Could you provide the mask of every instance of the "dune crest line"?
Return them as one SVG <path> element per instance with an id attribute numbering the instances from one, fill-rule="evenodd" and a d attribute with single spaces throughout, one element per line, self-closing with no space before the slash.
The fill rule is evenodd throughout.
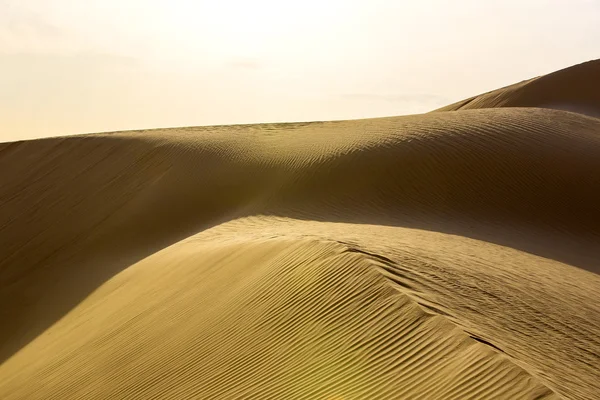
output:
<path id="1" fill-rule="evenodd" d="M 475 97 L 427 114 L 351 121 L 176 128 L 60 137 L 0 144 L 0 326 L 0 393 L 1 399 L 104 399 L 108 398 L 289 399 L 593 399 L 600 391 L 600 304 L 600 135 L 599 62 L 594 61 Z"/>

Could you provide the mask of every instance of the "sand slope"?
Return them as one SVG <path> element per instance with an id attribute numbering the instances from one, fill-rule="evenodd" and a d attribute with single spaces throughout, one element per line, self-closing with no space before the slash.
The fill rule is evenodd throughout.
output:
<path id="1" fill-rule="evenodd" d="M 471 109 L 502 107 L 540 107 L 571 111 L 586 114 L 591 116 L 600 117 L 600 60 L 593 60 L 543 76 L 528 80 L 503 88 L 486 93 L 443 107 L 435 111 L 451 111 Z"/>
<path id="2" fill-rule="evenodd" d="M 600 119 L 573 112 L 535 108 L 489 108 L 360 121 L 187 128 L 53 138 L 0 145 L 0 324 L 8 329 L 0 330 L 0 397 L 8 399 L 120 398 L 277 399 L 398 399 L 560 398 L 593 399 L 600 391 L 600 306 L 597 301 L 600 284 L 600 194 Z M 586 93 L 570 104 L 594 106 Z M 590 63 L 572 70 L 583 75 Z"/>

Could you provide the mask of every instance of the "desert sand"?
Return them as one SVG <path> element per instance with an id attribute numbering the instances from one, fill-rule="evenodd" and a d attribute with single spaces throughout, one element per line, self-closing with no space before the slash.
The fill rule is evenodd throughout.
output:
<path id="1" fill-rule="evenodd" d="M 599 399 L 600 391 L 600 118 L 600 61 L 593 61 L 475 97 L 428 114 L 352 121 L 198 127 L 81 135 L 0 144 L 0 399 Z"/>

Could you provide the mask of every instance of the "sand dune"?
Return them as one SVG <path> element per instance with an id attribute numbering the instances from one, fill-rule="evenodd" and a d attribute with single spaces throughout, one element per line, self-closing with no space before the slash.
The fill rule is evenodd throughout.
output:
<path id="1" fill-rule="evenodd" d="M 355 121 L 186 128 L 85 135 L 0 144 L 0 324 L 0 397 L 4 399 L 128 398 L 269 399 L 520 399 L 595 399 L 600 391 L 600 276 L 600 119 L 592 117 L 600 108 L 594 84 L 600 81 L 599 62 L 591 62 L 449 106 L 451 112 Z"/>
<path id="2" fill-rule="evenodd" d="M 576 112 L 586 114 L 591 116 L 600 117 L 600 64 L 597 59 L 564 69 L 547 75 L 528 80 L 503 88 L 486 93 L 444 107 L 435 111 L 453 111 L 471 109 L 502 107 L 542 107 Z"/>

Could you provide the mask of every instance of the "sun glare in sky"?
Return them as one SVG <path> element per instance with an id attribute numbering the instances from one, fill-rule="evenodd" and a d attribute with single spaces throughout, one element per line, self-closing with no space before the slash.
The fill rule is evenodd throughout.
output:
<path id="1" fill-rule="evenodd" d="M 251 1 L 123 0 L 84 1 L 60 0 L 0 0 L 0 140 L 5 141 L 46 136 L 117 130 L 198 125 L 364 118 L 425 112 L 466 97 L 598 57 L 600 53 L 600 2 L 593 0 L 511 0 L 503 1 L 459 0 L 452 2 L 437 0 L 409 1 L 391 0 Z"/>

